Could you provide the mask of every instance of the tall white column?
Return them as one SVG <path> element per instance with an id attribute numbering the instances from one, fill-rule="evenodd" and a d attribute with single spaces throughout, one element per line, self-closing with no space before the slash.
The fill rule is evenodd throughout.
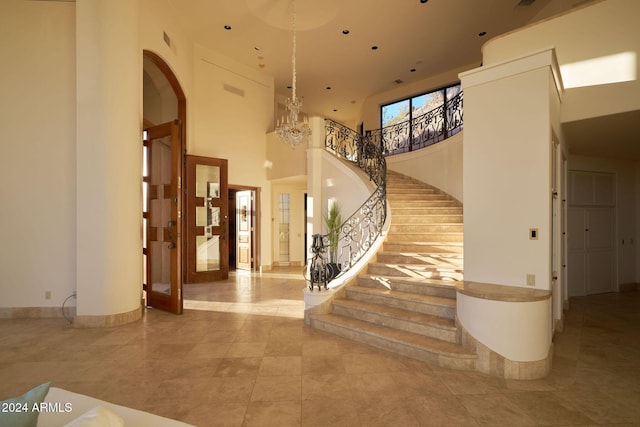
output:
<path id="1" fill-rule="evenodd" d="M 140 302 L 142 277 L 141 194 L 141 130 L 142 52 L 139 45 L 139 6 L 136 0 L 76 0 L 76 56 L 77 138 L 76 149 L 77 281 L 77 309 L 76 326 L 111 326 L 132 321 L 141 317 Z"/>
<path id="2" fill-rule="evenodd" d="M 307 153 L 307 190 L 312 206 L 308 206 L 307 230 L 309 237 L 313 234 L 322 233 L 323 217 L 323 194 L 322 155 L 324 151 L 325 131 L 324 119 L 317 117 L 310 117 L 309 124 L 312 130 L 312 135 L 310 138 Z M 308 245 L 311 245 L 311 239 L 308 239 Z"/>

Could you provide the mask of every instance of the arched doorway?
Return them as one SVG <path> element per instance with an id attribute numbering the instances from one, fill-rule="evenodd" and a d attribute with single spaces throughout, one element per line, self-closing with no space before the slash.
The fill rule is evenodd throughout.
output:
<path id="1" fill-rule="evenodd" d="M 184 179 L 184 165 L 186 126 L 186 98 L 177 78 L 168 65 L 161 57 L 146 49 L 143 53 L 143 174 L 142 181 L 143 203 L 142 209 L 143 237 L 143 296 L 147 305 L 179 314 L 183 311 L 182 294 L 183 270 L 182 253 L 184 252 L 182 186 Z"/>

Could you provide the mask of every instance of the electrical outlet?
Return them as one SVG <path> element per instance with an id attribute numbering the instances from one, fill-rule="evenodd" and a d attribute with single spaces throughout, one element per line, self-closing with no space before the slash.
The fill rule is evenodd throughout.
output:
<path id="1" fill-rule="evenodd" d="M 45 298 L 46 300 L 50 300 L 51 298 L 51 291 L 45 291 Z"/>
<path id="2" fill-rule="evenodd" d="M 535 286 L 535 274 L 527 274 L 527 286 Z"/>

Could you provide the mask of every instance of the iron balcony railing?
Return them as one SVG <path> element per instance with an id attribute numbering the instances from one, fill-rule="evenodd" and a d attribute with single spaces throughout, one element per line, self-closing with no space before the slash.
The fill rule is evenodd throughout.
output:
<path id="1" fill-rule="evenodd" d="M 424 114 L 397 124 L 374 130 L 366 131 L 365 135 L 370 142 L 380 147 L 385 156 L 412 151 L 432 145 L 454 135 L 462 130 L 463 124 L 463 92 L 460 92 L 444 104 L 431 110 Z"/>
<path id="2" fill-rule="evenodd" d="M 370 179 L 376 186 L 369 198 L 335 230 L 328 230 L 328 234 L 314 234 L 311 248 L 312 256 L 307 269 L 307 279 L 311 290 L 317 285 L 318 289 L 325 288 L 330 281 L 351 269 L 366 253 L 380 235 L 386 219 L 386 161 L 378 145 L 372 144 L 369 139 L 334 121 L 327 119 L 325 126 L 325 148 L 335 155 L 352 163 L 367 173 Z"/>

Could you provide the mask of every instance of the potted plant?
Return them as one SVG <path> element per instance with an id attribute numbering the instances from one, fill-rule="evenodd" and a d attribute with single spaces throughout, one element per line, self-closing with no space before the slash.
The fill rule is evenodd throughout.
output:
<path id="1" fill-rule="evenodd" d="M 334 278 L 340 270 L 340 267 L 337 263 L 337 251 L 340 234 L 340 227 L 342 224 L 342 219 L 339 205 L 334 201 L 330 206 L 328 215 L 324 217 L 329 243 L 329 253 L 330 267 L 335 273 L 331 274 Z"/>

